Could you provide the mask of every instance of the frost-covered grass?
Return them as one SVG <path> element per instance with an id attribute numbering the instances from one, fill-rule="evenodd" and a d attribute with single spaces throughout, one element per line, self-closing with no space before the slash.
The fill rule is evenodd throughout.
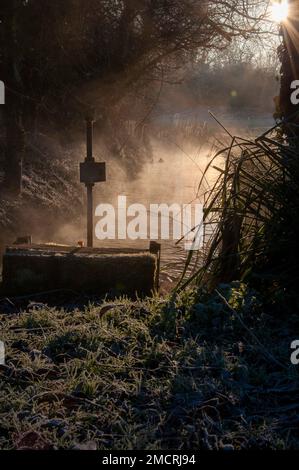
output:
<path id="1" fill-rule="evenodd" d="M 294 338 L 297 322 L 296 315 L 286 314 L 284 322 L 278 315 L 279 303 L 265 308 L 262 296 L 243 285 L 222 286 L 219 292 L 208 296 L 195 290 L 190 290 L 173 297 L 148 299 L 134 302 L 123 299 L 69 312 L 41 305 L 18 314 L 2 315 L 0 337 L 6 344 L 6 366 L 0 366 L 0 448 L 5 449 L 19 448 L 50 449 L 91 448 L 106 449 L 187 449 L 298 448 L 299 397 L 298 368 L 290 364 L 290 344 Z"/>

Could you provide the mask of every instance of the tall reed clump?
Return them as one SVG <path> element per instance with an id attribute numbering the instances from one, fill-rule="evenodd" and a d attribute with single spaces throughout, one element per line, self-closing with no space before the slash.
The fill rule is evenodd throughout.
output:
<path id="1" fill-rule="evenodd" d="M 217 153 L 205 170 L 200 186 L 212 170 L 216 175 L 214 182 L 205 197 L 204 224 L 206 228 L 210 228 L 210 236 L 205 241 L 203 256 L 200 263 L 194 263 L 195 252 L 190 252 L 180 284 L 181 289 L 193 282 L 212 290 L 218 284 L 239 280 L 252 283 L 260 287 L 273 285 L 283 289 L 299 288 L 298 246 L 299 242 L 299 146 L 296 140 L 284 140 L 282 126 L 278 125 L 254 140 L 232 137 L 230 145 Z M 190 275 L 190 266 L 196 266 Z M 219 158 L 222 163 L 217 165 Z"/>

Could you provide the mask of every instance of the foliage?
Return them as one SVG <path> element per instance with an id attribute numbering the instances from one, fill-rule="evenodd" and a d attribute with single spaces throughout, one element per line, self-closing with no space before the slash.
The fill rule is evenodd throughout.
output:
<path id="1" fill-rule="evenodd" d="M 298 198 L 299 165 L 297 156 L 298 150 L 296 140 L 284 142 L 282 126 L 278 125 L 275 129 L 267 132 L 253 141 L 233 136 L 230 146 L 218 152 L 205 171 L 205 177 L 212 169 L 219 175 L 214 179 L 215 183 L 206 197 L 205 222 L 213 227 L 213 234 L 207 242 L 204 262 L 191 277 L 183 281 L 183 286 L 194 280 L 200 284 L 204 283 L 213 288 L 220 282 L 229 282 L 233 280 L 249 281 L 254 285 L 287 294 L 289 290 L 296 290 L 298 283 L 297 252 L 297 241 L 299 237 Z M 192 251 L 187 262 L 188 267 L 193 256 Z"/>
<path id="2" fill-rule="evenodd" d="M 187 63 L 198 59 L 204 50 L 223 50 L 234 37 L 247 35 L 255 31 L 255 24 L 260 15 L 252 15 L 249 8 L 256 4 L 256 0 L 213 1 L 181 0 L 87 0 L 42 1 L 38 0 L 2 0 L 0 6 L 0 20 L 2 27 L 0 33 L 0 75 L 6 86 L 6 103 L 4 121 L 6 130 L 5 167 L 5 186 L 13 195 L 22 192 L 22 165 L 27 137 L 33 132 L 60 132 L 63 127 L 65 140 L 70 140 L 72 134 L 82 128 L 82 120 L 95 108 L 99 126 L 108 143 L 107 148 L 121 160 L 128 160 L 128 168 L 133 171 L 132 157 L 135 153 L 134 164 L 143 158 L 142 146 L 148 149 L 148 142 L 141 139 L 136 143 L 127 135 L 121 139 L 121 133 L 126 134 L 123 117 L 124 106 L 127 114 L 134 106 L 136 112 L 135 119 L 139 121 L 149 114 L 159 96 L 159 91 L 167 77 L 172 76 Z M 136 111 L 136 102 L 140 107 Z"/>
<path id="3" fill-rule="evenodd" d="M 188 77 L 186 77 L 186 88 L 200 104 L 205 104 L 209 106 L 219 106 L 237 111 L 239 109 L 245 109 L 249 115 L 253 109 L 259 110 L 263 112 L 268 111 L 273 112 L 273 98 L 277 92 L 278 85 L 275 81 L 275 71 L 274 67 L 270 68 L 255 67 L 250 63 L 236 61 L 228 64 L 212 66 L 209 64 L 201 64 L 193 70 L 188 72 Z"/>

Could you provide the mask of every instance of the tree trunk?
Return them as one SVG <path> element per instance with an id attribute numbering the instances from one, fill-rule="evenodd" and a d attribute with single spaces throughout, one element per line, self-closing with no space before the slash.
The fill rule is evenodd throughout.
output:
<path id="1" fill-rule="evenodd" d="M 21 60 L 18 45 L 17 15 L 18 11 L 22 6 L 19 0 L 0 0 L 3 2 L 1 9 L 5 31 L 4 32 L 4 38 L 6 49 L 4 53 L 4 80 L 6 88 L 6 102 L 4 108 L 4 119 L 6 131 L 5 171 L 4 187 L 6 191 L 13 195 L 17 195 L 21 193 L 22 189 L 22 164 L 25 147 L 25 134 L 22 121 L 23 115 L 23 98 L 22 100 L 23 88 L 20 72 Z"/>
<path id="2" fill-rule="evenodd" d="M 299 123 L 299 105 L 292 103 L 291 96 L 294 90 L 291 85 L 295 80 L 299 80 L 299 53 L 298 46 L 299 24 L 299 0 L 289 0 L 290 7 L 289 18 L 281 27 L 281 33 L 284 40 L 278 50 L 279 56 L 281 63 L 281 76 L 280 97 L 279 104 L 281 117 L 287 121 L 284 127 L 285 134 L 287 135 L 288 139 L 294 142 L 299 138 L 299 127 L 297 127 Z"/>

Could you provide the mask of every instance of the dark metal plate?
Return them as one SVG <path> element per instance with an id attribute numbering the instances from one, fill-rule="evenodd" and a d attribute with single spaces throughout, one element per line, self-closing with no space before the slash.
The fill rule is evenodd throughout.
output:
<path id="1" fill-rule="evenodd" d="M 107 181 L 106 180 L 106 166 L 105 162 L 84 161 L 86 162 L 80 163 L 80 182 L 83 183 L 88 184 Z"/>

